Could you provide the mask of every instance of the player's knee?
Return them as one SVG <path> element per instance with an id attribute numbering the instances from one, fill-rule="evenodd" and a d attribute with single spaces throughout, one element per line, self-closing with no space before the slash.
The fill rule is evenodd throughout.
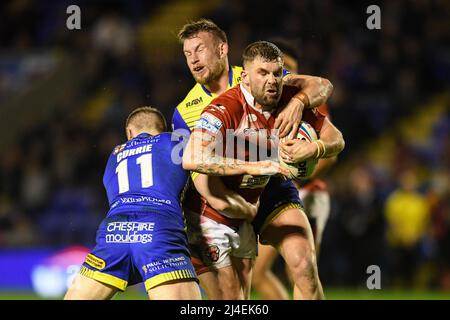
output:
<path id="1" fill-rule="evenodd" d="M 301 253 L 292 253 L 293 256 L 288 260 L 289 262 L 288 264 L 290 271 L 295 279 L 303 278 L 314 279 L 317 275 L 316 259 L 314 250 L 312 248 L 308 250 L 308 249 Z"/>
<path id="2" fill-rule="evenodd" d="M 309 282 L 313 283 L 316 278 L 317 274 L 316 269 L 312 260 L 312 258 L 308 257 L 304 257 L 300 259 L 299 259 L 297 264 L 294 264 L 291 269 L 291 272 L 293 276 L 294 282 L 299 283 L 297 282 L 301 279 L 305 279 Z"/>

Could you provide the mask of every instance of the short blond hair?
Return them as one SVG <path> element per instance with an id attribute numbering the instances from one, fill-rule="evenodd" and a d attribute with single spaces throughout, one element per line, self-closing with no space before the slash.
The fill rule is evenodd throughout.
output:
<path id="1" fill-rule="evenodd" d="M 143 106 L 137 108 L 130 113 L 126 119 L 125 128 L 128 128 L 129 125 L 133 125 L 135 128 L 140 130 L 145 128 L 158 130 L 156 131 L 161 132 L 167 131 L 167 127 L 166 120 L 163 114 L 157 109 L 153 107 L 149 106 Z"/>
<path id="2" fill-rule="evenodd" d="M 181 43 L 199 33 L 200 32 L 206 32 L 210 33 L 217 39 L 223 42 L 228 43 L 226 33 L 213 22 L 207 19 L 199 19 L 199 20 L 187 23 L 182 27 L 178 33 L 178 38 Z"/>

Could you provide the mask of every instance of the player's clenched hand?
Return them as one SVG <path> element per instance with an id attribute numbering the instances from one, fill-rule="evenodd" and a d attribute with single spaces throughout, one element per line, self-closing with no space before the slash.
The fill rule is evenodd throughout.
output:
<path id="1" fill-rule="evenodd" d="M 302 115 L 304 109 L 304 105 L 301 100 L 296 98 L 292 98 L 286 107 L 281 110 L 277 116 L 275 122 L 274 127 L 279 130 L 279 138 L 282 138 L 286 136 L 290 133 L 289 138 L 293 138 L 295 134 L 298 130 L 299 125 L 301 121 Z"/>
<path id="2" fill-rule="evenodd" d="M 267 175 L 273 175 L 280 174 L 288 177 L 290 174 L 289 170 L 283 167 L 281 167 L 279 163 L 274 161 L 268 160 L 264 160 L 266 161 L 261 161 L 248 163 L 247 168 L 247 174 L 254 175 L 254 176 Z"/>
<path id="3" fill-rule="evenodd" d="M 233 192 L 229 192 L 221 196 L 226 200 L 221 202 L 214 201 L 213 204 L 219 204 L 220 207 L 214 206 L 212 207 L 223 215 L 229 218 L 236 219 L 244 219 L 249 222 L 253 221 L 256 216 L 259 204 L 259 200 L 255 205 L 245 200 L 242 196 L 237 193 Z M 209 199 L 207 198 L 210 205 Z"/>
<path id="4" fill-rule="evenodd" d="M 297 163 L 314 157 L 317 151 L 317 143 L 310 143 L 304 140 L 296 139 L 289 139 L 283 142 L 280 142 L 279 148 L 279 153 L 282 160 L 287 163 Z"/>

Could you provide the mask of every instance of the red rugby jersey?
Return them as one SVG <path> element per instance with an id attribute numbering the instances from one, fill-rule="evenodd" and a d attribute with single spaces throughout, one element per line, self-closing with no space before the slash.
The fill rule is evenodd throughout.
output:
<path id="1" fill-rule="evenodd" d="M 277 132 L 273 129 L 277 110 L 284 108 L 299 89 L 291 86 L 284 86 L 281 98 L 276 109 L 271 112 L 263 111 L 254 107 L 254 99 L 248 91 L 240 84 L 228 90 L 213 100 L 203 111 L 201 117 L 193 131 L 200 131 L 214 136 L 218 139 L 222 139 L 223 151 L 222 155 L 248 161 L 264 160 L 259 157 L 259 148 L 263 148 L 263 155 L 271 153 L 266 150 L 276 150 L 278 141 Z M 234 175 L 219 177 L 228 188 L 237 192 L 249 202 L 255 204 L 271 176 Z M 207 216 L 221 223 L 232 225 L 240 223 L 240 220 L 227 218 L 216 212 L 194 188 L 190 188 L 186 194 L 184 207 L 190 210 Z M 311 124 L 318 133 L 322 126 L 325 116 L 316 109 L 305 109 L 301 118 Z M 277 159 L 277 154 L 272 154 L 272 159 Z M 254 150 L 258 150 L 255 156 Z"/>

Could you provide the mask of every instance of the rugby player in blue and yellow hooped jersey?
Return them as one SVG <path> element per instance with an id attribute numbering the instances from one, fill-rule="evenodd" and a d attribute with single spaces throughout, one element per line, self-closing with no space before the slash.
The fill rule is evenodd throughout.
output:
<path id="1" fill-rule="evenodd" d="M 193 76 L 197 83 L 175 110 L 173 117 L 173 129 L 192 129 L 200 118 L 200 114 L 213 98 L 239 83 L 241 67 L 230 67 L 228 60 L 228 44 L 226 35 L 219 27 L 209 20 L 203 19 L 187 24 L 180 30 L 179 35 L 186 61 Z M 261 237 L 268 225 L 276 225 L 281 218 L 283 226 L 288 223 L 291 215 L 298 215 L 298 208 L 302 206 L 297 190 L 291 181 L 285 181 L 280 178 L 271 178 L 260 198 L 260 205 L 255 219 L 256 209 L 235 193 L 229 191 L 217 177 L 196 174 L 192 175 L 193 183 L 200 194 L 209 193 L 216 197 L 216 204 L 209 203 L 226 218 L 243 219 L 239 227 L 234 226 L 237 237 L 252 238 L 247 235 L 240 235 L 241 229 L 251 230 L 245 226 L 251 220 L 257 234 Z M 229 241 L 230 250 L 218 253 L 219 246 L 211 245 L 200 250 L 191 246 L 195 266 L 202 286 L 210 299 L 246 299 L 250 295 L 251 271 L 255 250 L 233 255 L 232 247 L 236 244 Z M 291 132 L 297 131 L 304 108 L 312 108 L 325 103 L 332 91 L 332 85 L 328 80 L 317 77 L 289 74 L 284 77 L 284 82 L 302 89 L 277 116 L 275 127 L 279 128 L 280 137 L 286 136 Z M 315 263 L 308 263 L 315 259 L 314 254 L 308 253 L 305 261 L 305 248 L 299 247 L 291 256 L 287 263 L 296 274 L 311 275 L 310 268 Z M 222 254 L 229 254 L 228 265 L 214 266 L 214 259 Z M 294 290 L 295 297 L 306 296 L 310 288 L 302 288 L 300 283 Z M 288 234 L 280 230 L 279 241 L 289 241 Z M 323 294 L 320 288 L 312 298 L 321 298 Z M 304 285 L 309 286 L 308 279 Z M 188 231 L 188 238 L 192 235 Z"/>
<path id="2" fill-rule="evenodd" d="M 126 122 L 127 142 L 115 148 L 109 158 L 105 171 L 103 180 L 109 202 L 110 208 L 105 218 L 100 225 L 96 237 L 96 246 L 88 255 L 65 296 L 65 299 L 110 299 L 118 291 L 123 291 L 130 285 L 143 282 L 150 299 L 178 300 L 183 299 L 200 299 L 201 295 L 188 247 L 183 214 L 180 202 L 188 177 L 188 172 L 181 167 L 181 159 L 174 159 L 173 149 L 179 142 L 174 134 L 166 132 L 166 122 L 162 114 L 156 109 L 149 107 L 140 107 L 131 112 Z"/>

